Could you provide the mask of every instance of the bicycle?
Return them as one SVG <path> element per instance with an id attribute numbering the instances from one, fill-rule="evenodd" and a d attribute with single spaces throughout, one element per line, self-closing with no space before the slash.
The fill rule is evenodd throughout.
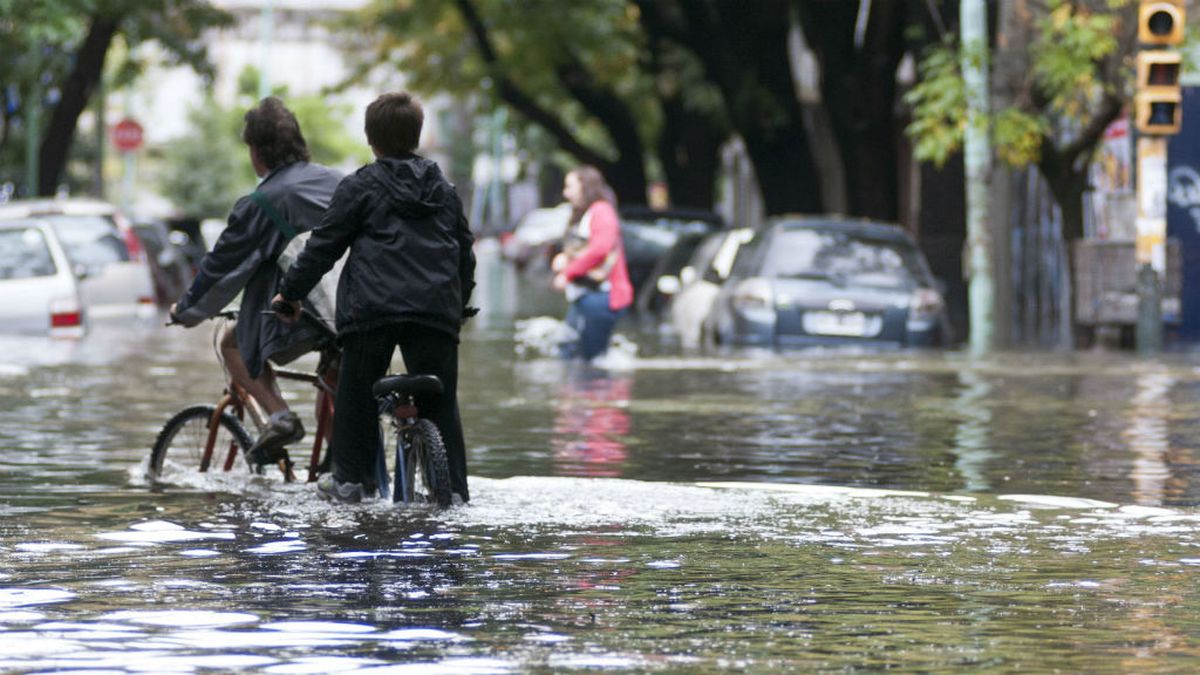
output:
<path id="1" fill-rule="evenodd" d="M 378 403 L 379 414 L 388 416 L 395 440 L 394 489 L 388 490 L 385 453 L 379 453 L 376 475 L 381 497 L 406 504 L 435 503 L 443 509 L 452 504 L 447 453 L 439 431 L 431 420 L 420 418 L 416 398 L 441 394 L 444 386 L 436 376 L 403 374 L 386 376 L 375 383 L 372 392 Z M 182 410 L 169 419 L 158 436 L 152 449 L 147 476 L 153 483 L 161 480 L 166 458 L 183 456 L 184 466 L 195 466 L 200 474 L 211 471 L 230 472 L 240 465 L 261 474 L 265 467 L 250 465 L 244 458 L 253 442 L 242 423 L 248 413 L 260 432 L 266 424 L 266 415 L 252 398 L 229 378 L 227 373 L 226 388 L 216 405 L 194 405 Z M 322 322 L 303 310 L 300 316 L 320 331 L 320 357 L 315 374 L 275 367 L 276 377 L 311 382 L 317 387 L 317 429 L 312 450 L 307 481 L 312 482 L 327 468 L 321 459 L 322 444 L 331 440 L 339 352 L 336 346 L 336 337 Z M 295 481 L 292 461 L 286 457 L 277 462 L 285 482 Z M 236 319 L 236 311 L 218 313 L 215 318 Z M 214 346 L 222 331 L 220 324 L 214 333 Z M 288 313 L 287 306 L 275 310 Z M 239 450 L 244 461 L 236 461 Z"/>
<path id="2" fill-rule="evenodd" d="M 389 416 L 395 439 L 395 454 L 393 502 L 406 504 L 423 503 L 434 503 L 441 508 L 450 507 L 452 500 L 447 453 L 439 430 L 430 419 L 420 418 L 416 401 L 417 397 L 441 395 L 444 386 L 437 376 L 402 374 L 383 377 L 373 385 L 372 392 L 379 405 L 379 414 Z M 379 456 L 381 464 L 384 458 L 382 452 Z M 379 477 L 387 476 L 382 470 Z"/>
<path id="3" fill-rule="evenodd" d="M 255 466 L 244 458 L 254 442 L 243 424 L 247 415 L 260 433 L 268 422 L 266 412 L 240 387 L 235 384 L 226 370 L 226 387 L 214 405 L 201 404 L 190 406 L 179 411 L 164 424 L 153 445 L 146 477 L 153 483 L 161 483 L 168 459 L 183 471 L 193 470 L 202 474 L 214 472 L 225 473 L 243 470 L 263 475 L 268 465 Z M 320 331 L 318 343 L 319 359 L 315 373 L 276 367 L 272 369 L 278 378 L 312 383 L 317 388 L 316 411 L 317 425 L 308 467 L 307 482 L 314 482 L 327 468 L 328 451 L 322 459 L 322 448 L 327 449 L 332 436 L 332 423 L 340 353 L 333 332 L 316 319 L 312 323 Z M 276 463 L 284 482 L 294 482 L 296 478 L 293 461 L 286 455 Z M 214 348 L 224 369 L 218 341 L 225 323 L 218 323 L 214 333 Z M 216 314 L 213 319 L 236 320 L 237 311 L 227 311 Z"/>

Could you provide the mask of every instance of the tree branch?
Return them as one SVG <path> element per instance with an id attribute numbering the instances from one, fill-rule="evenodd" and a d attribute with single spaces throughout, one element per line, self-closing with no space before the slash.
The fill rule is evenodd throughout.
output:
<path id="1" fill-rule="evenodd" d="M 481 55 L 488 67 L 496 84 L 498 96 L 515 110 L 547 131 L 563 149 L 584 163 L 606 168 L 611 162 L 594 150 L 584 145 L 562 122 L 559 118 L 539 104 L 502 71 L 498 55 L 492 43 L 486 26 L 470 0 L 456 0 L 456 5 L 471 31 Z"/>

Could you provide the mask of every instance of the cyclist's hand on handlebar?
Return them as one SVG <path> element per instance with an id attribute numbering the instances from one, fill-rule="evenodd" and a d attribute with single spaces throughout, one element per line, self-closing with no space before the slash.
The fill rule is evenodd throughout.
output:
<path id="1" fill-rule="evenodd" d="M 271 309 L 280 319 L 286 323 L 292 323 L 299 319 L 301 303 L 298 301 L 289 301 L 283 298 L 282 294 L 276 294 L 272 300 L 271 305 Z"/>

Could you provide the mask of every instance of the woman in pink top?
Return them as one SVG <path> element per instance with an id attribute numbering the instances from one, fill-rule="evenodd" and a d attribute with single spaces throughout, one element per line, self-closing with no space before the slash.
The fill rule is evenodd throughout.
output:
<path id="1" fill-rule="evenodd" d="M 581 166 L 568 173 L 564 182 L 563 196 L 573 208 L 564 243 L 564 252 L 555 257 L 551 268 L 557 273 L 553 285 L 565 293 L 570 306 L 566 321 L 579 335 L 578 341 L 563 344 L 563 357 L 590 360 L 606 351 L 616 322 L 633 301 L 633 290 L 628 274 L 618 219 L 611 190 L 598 170 L 590 166 Z"/>

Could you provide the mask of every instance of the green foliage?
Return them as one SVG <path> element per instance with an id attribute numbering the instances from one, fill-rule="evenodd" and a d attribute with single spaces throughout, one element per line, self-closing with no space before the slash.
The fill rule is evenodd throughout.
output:
<path id="1" fill-rule="evenodd" d="M 1036 37 L 1031 46 L 1034 79 L 1043 96 L 1049 100 L 1050 111 L 1070 119 L 1079 119 L 1086 116 L 1098 93 L 1114 87 L 1114 83 L 1106 81 L 1096 65 L 1116 51 L 1118 44 L 1115 34 L 1117 19 L 1116 15 L 1078 10 L 1065 0 L 1052 1 L 1048 15 L 1039 21 Z"/>
<path id="2" fill-rule="evenodd" d="M 186 215 L 198 218 L 225 217 L 235 200 L 254 186 L 254 176 L 245 147 L 238 138 L 241 118 L 230 110 L 221 108 L 210 98 L 190 112 L 189 122 L 193 132 L 173 142 L 165 151 L 160 190 Z"/>
<path id="3" fill-rule="evenodd" d="M 992 118 L 993 145 L 999 159 L 1012 166 L 1021 166 L 1034 163 L 1039 159 L 1042 140 L 1049 131 L 1046 119 L 1011 107 L 1002 110 Z"/>
<path id="4" fill-rule="evenodd" d="M 1081 4 L 1064 0 L 1050 0 L 1043 15 L 1036 19 L 1030 49 L 1032 68 L 1030 89 L 1022 98 L 1024 104 L 995 112 L 987 118 L 995 151 L 1001 160 L 1014 166 L 1038 162 L 1042 143 L 1059 124 L 1078 125 L 1086 122 L 1101 95 L 1120 91 L 1127 85 L 1127 80 L 1114 80 L 1102 65 L 1120 49 L 1117 32 L 1121 26 L 1116 12 L 1129 5 L 1129 0 L 1109 0 L 1106 8 L 1090 10 Z M 967 104 L 960 66 L 962 54 L 956 42 L 949 40 L 926 52 L 919 65 L 920 80 L 903 98 L 912 109 L 914 118 L 905 131 L 915 142 L 914 152 L 918 159 L 941 165 L 961 149 L 967 116 Z"/>
<path id="5" fill-rule="evenodd" d="M 918 160 L 932 162 L 940 167 L 961 148 L 967 121 L 967 103 L 965 83 L 961 73 L 959 54 L 955 45 L 948 41 L 929 50 L 920 63 L 920 81 L 902 98 L 913 110 L 913 119 L 905 131 L 915 142 L 914 153 Z"/>
<path id="6" fill-rule="evenodd" d="M 636 14 L 627 0 L 580 0 L 566 4 L 557 0 L 472 0 L 488 30 L 498 63 L 490 66 L 483 57 L 455 2 L 429 2 L 425 0 L 376 0 L 351 21 L 360 33 L 363 26 L 373 27 L 374 51 L 362 50 L 362 72 L 381 62 L 390 64 L 406 76 L 406 87 L 421 95 L 445 93 L 455 96 L 482 96 L 487 107 L 501 104 L 497 95 L 497 75 L 502 73 L 546 109 L 553 111 L 586 144 L 603 150 L 609 143 L 606 132 L 564 88 L 561 76 L 574 65 L 581 65 L 595 85 L 613 90 L 632 107 L 643 138 L 652 138 L 660 119 L 653 92 L 654 83 L 640 63 L 643 45 Z M 522 117 L 511 116 L 514 126 L 528 124 Z"/>
<path id="7" fill-rule="evenodd" d="M 149 40 L 158 43 L 167 65 L 188 64 L 205 76 L 213 71 L 206 59 L 201 36 L 211 27 L 229 24 L 233 17 L 207 0 L 0 0 L 0 78 L 0 88 L 8 105 L 0 106 L 0 178 L 20 181 L 24 173 L 25 116 L 31 103 L 41 106 L 41 123 L 46 126 L 52 118 L 49 107 L 65 87 L 76 86 L 89 93 L 96 83 L 68 80 L 77 52 L 96 18 L 113 19 L 118 26 L 113 43 L 124 48 L 115 55 L 119 62 L 108 69 L 109 87 L 120 87 L 135 78 L 146 65 L 132 48 Z M 61 133 L 74 133 L 74 119 Z M 77 184 L 78 180 L 63 176 L 66 183 Z"/>
<path id="8" fill-rule="evenodd" d="M 250 192 L 256 181 L 246 148 L 240 139 L 245 111 L 256 104 L 260 76 L 252 67 L 239 74 L 239 94 L 235 105 L 223 108 L 210 97 L 189 115 L 190 133 L 163 149 L 164 169 L 160 183 L 162 193 L 188 215 L 202 218 L 225 217 L 238 197 Z M 330 105 L 324 97 L 315 95 L 288 97 L 286 88 L 279 87 L 274 92 L 296 116 L 315 162 L 334 166 L 349 161 L 359 164 L 370 161 L 371 153 L 363 140 L 355 139 L 346 129 L 344 122 L 350 112 L 349 105 Z"/>

